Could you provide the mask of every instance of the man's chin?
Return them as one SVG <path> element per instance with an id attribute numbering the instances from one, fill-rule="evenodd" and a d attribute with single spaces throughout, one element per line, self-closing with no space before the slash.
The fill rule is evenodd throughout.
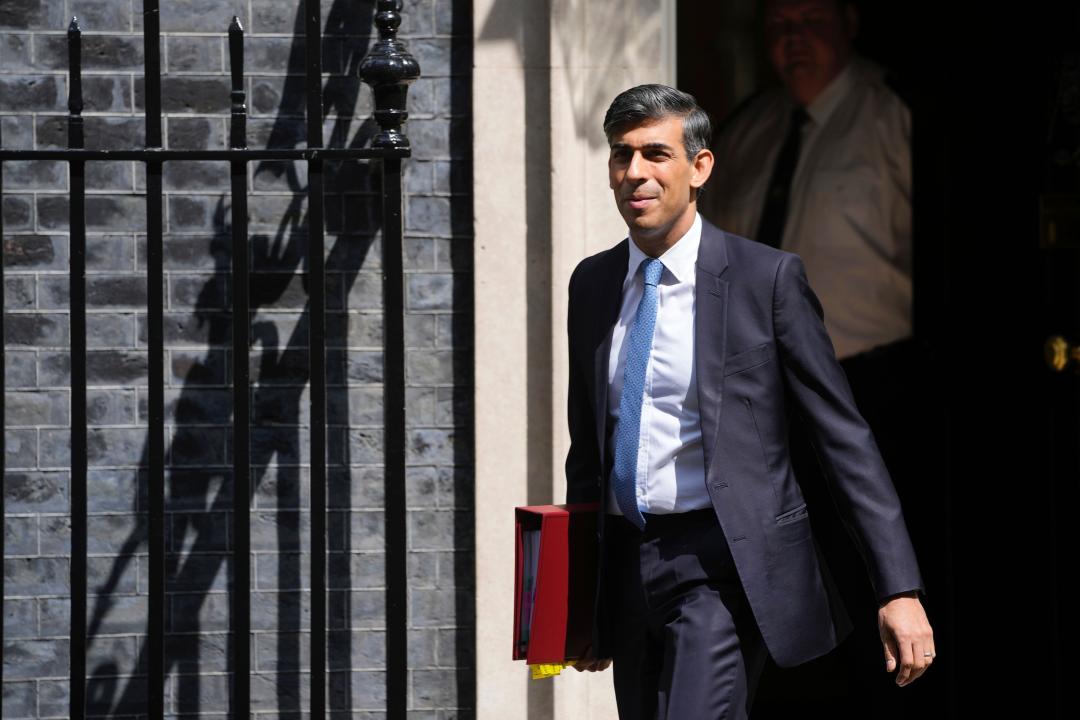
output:
<path id="1" fill-rule="evenodd" d="M 798 95 L 800 91 L 806 91 L 809 87 L 819 85 L 819 77 L 820 71 L 818 67 L 809 64 L 803 65 L 800 64 L 789 69 L 785 74 L 785 83 L 794 94 Z"/>
<path id="2" fill-rule="evenodd" d="M 650 240 L 657 238 L 663 235 L 665 231 L 663 227 L 651 222 L 649 223 L 638 222 L 636 223 L 628 223 L 628 230 L 631 235 L 639 241 Z"/>
<path id="3" fill-rule="evenodd" d="M 624 214 L 624 219 L 629 229 L 642 234 L 647 234 L 655 229 L 656 225 L 643 216 L 631 213 L 632 214 Z"/>

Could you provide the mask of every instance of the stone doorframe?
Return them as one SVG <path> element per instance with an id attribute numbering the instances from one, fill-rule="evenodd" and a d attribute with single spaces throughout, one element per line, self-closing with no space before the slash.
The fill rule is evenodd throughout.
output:
<path id="1" fill-rule="evenodd" d="M 567 282 L 576 262 L 625 238 L 626 229 L 612 202 L 606 174 L 607 145 L 601 128 L 604 111 L 618 91 L 645 82 L 675 83 L 675 0 L 475 0 L 473 86 L 475 426 L 477 720 L 513 717 L 534 720 L 616 718 L 610 672 L 595 674 L 565 673 L 555 680 L 529 681 L 525 664 L 510 661 L 513 599 L 513 506 L 564 501 L 565 485 L 562 468 L 568 444 L 565 415 L 567 371 L 565 324 Z"/>

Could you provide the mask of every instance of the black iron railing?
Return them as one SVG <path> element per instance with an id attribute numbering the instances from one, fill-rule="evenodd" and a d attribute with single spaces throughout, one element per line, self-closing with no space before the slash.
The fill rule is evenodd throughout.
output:
<path id="1" fill-rule="evenodd" d="M 249 367 L 250 317 L 247 198 L 247 162 L 305 160 L 308 168 L 308 211 L 307 220 L 310 342 L 311 584 L 311 662 L 310 717 L 326 717 L 327 576 L 326 327 L 323 202 L 325 158 L 381 163 L 384 333 L 384 397 L 387 716 L 405 718 L 407 699 L 407 662 L 404 333 L 402 184 L 401 161 L 411 154 L 408 139 L 402 134 L 408 86 L 419 74 L 419 66 L 397 38 L 402 0 L 378 0 L 375 21 L 380 37 L 360 66 L 360 77 L 373 88 L 379 133 L 368 148 L 323 148 L 320 1 L 304 0 L 308 147 L 301 149 L 247 149 L 242 26 L 235 17 L 228 31 L 232 82 L 230 148 L 218 150 L 167 150 L 162 148 L 159 1 L 144 0 L 145 149 L 84 150 L 81 79 L 81 30 L 75 18 L 68 29 L 69 67 L 68 150 L 3 150 L 0 137 L 0 188 L 4 161 L 65 160 L 70 167 L 71 499 L 71 601 L 70 718 L 80 720 L 86 716 L 87 586 L 87 429 L 85 164 L 89 161 L 130 160 L 146 163 L 149 453 L 149 588 L 146 715 L 150 718 L 164 718 L 166 576 L 162 176 L 164 162 L 212 160 L 229 161 L 231 178 L 234 475 L 232 585 L 230 592 L 233 685 L 231 716 L 250 717 L 251 550 L 249 509 L 251 500 Z M 3 418 L 4 360 L 0 352 L 0 414 Z M 0 432 L 0 474 L 4 469 L 4 439 Z"/>

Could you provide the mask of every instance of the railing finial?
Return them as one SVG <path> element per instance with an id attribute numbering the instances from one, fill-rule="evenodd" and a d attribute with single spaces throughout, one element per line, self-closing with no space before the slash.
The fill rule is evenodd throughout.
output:
<path id="1" fill-rule="evenodd" d="M 408 85 L 420 75 L 419 64 L 397 37 L 397 32 L 401 22 L 402 0 L 378 0 L 375 22 L 379 29 L 380 39 L 372 47 L 361 63 L 359 73 L 362 80 L 373 87 L 375 106 L 374 116 L 381 129 L 371 145 L 376 148 L 388 148 L 409 149 L 409 141 L 400 128 L 408 116 L 406 109 Z"/>
<path id="2" fill-rule="evenodd" d="M 68 144 L 70 148 L 82 148 L 84 143 L 83 122 L 82 114 L 83 106 L 81 79 L 82 60 L 81 55 L 81 30 L 77 17 L 73 16 L 67 32 L 69 68 L 69 88 L 68 107 L 69 111 L 68 122 L 69 140 Z"/>
<path id="3" fill-rule="evenodd" d="M 243 48 L 244 30 L 238 16 L 233 16 L 228 32 L 229 54 L 232 86 L 230 95 L 231 103 L 230 148 L 246 148 L 246 123 L 247 115 L 246 98 L 244 90 L 244 53 Z"/>

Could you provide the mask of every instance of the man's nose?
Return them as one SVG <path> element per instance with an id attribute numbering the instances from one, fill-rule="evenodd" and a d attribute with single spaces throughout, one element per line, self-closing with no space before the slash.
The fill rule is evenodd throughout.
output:
<path id="1" fill-rule="evenodd" d="M 778 28 L 777 37 L 784 39 L 801 39 L 806 33 L 806 23 L 800 19 L 788 19 L 781 21 Z"/>
<path id="2" fill-rule="evenodd" d="M 645 177 L 645 164 L 644 159 L 640 152 L 634 152 L 631 157 L 627 166 L 626 177 L 631 180 L 640 179 Z"/>

